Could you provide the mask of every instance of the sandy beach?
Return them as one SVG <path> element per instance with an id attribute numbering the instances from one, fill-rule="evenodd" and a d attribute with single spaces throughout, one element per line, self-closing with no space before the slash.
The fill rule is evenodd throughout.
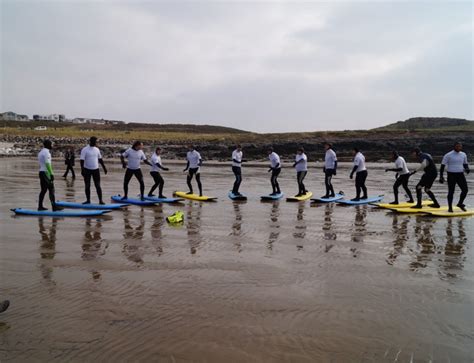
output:
<path id="1" fill-rule="evenodd" d="M 258 196 L 270 190 L 266 168 L 245 168 L 242 189 L 251 198 L 245 203 L 234 203 L 225 197 L 233 179 L 228 166 L 203 167 L 202 176 L 205 192 L 219 197 L 218 203 L 185 202 L 177 206 L 166 205 L 147 208 L 132 206 L 102 218 L 73 219 L 14 217 L 9 209 L 15 207 L 36 207 L 38 184 L 34 159 L 0 159 L 1 183 L 0 299 L 11 299 L 11 308 L 0 316 L 0 361 L 152 361 L 175 362 L 196 361 L 219 362 L 225 361 L 272 362 L 358 361 L 362 362 L 403 361 L 425 362 L 436 361 L 467 362 L 473 359 L 473 252 L 474 218 L 440 219 L 418 216 L 401 216 L 368 206 L 344 207 L 332 204 L 315 206 L 308 203 L 260 203 Z M 385 194 L 390 201 L 393 176 L 383 172 L 385 165 L 369 164 L 369 194 Z M 82 179 L 70 180 L 56 179 L 57 199 L 81 202 L 84 198 Z M 171 171 L 165 174 L 165 193 L 186 188 L 182 166 L 170 164 Z M 115 163 L 103 180 L 105 196 L 121 192 L 122 170 Z M 333 184 L 351 197 L 355 191 L 348 177 L 349 166 L 343 164 Z M 284 193 L 293 194 L 296 190 L 294 171 L 289 166 L 282 171 L 281 183 Z M 323 190 L 321 170 L 310 169 L 306 185 L 319 196 Z M 168 226 L 164 218 L 178 209 L 186 213 L 183 227 Z M 435 191 L 445 203 L 446 187 L 436 183 Z M 131 192 L 138 192 L 138 185 L 132 180 Z M 55 163 L 58 175 L 63 165 Z M 146 171 L 146 186 L 152 181 Z M 472 193 L 467 204 L 474 205 Z"/>

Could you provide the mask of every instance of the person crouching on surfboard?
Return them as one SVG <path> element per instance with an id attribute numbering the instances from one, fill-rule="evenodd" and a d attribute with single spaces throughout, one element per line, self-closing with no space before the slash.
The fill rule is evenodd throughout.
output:
<path id="1" fill-rule="evenodd" d="M 362 199 L 368 199 L 367 188 L 365 184 L 368 174 L 365 162 L 365 158 L 358 148 L 354 147 L 353 150 L 354 154 L 354 158 L 353 162 L 354 166 L 352 170 L 350 175 L 350 179 L 353 179 L 354 173 L 356 174 L 355 183 L 356 193 L 356 197 L 350 200 L 353 201 L 359 201 Z M 361 191 L 362 191 L 364 196 L 360 197 Z"/>
<path id="2" fill-rule="evenodd" d="M 325 180 L 326 194 L 320 198 L 326 198 L 335 197 L 334 189 L 332 183 L 332 175 L 336 176 L 337 164 L 337 157 L 332 147 L 332 144 L 328 142 L 324 144 L 325 152 L 325 163 L 323 169 L 325 176 Z"/>
<path id="3" fill-rule="evenodd" d="M 304 195 L 308 192 L 305 187 L 303 181 L 307 174 L 307 157 L 305 153 L 304 152 L 304 148 L 302 147 L 297 148 L 297 152 L 293 166 L 296 170 L 297 174 L 298 192 L 296 196 L 294 197 L 299 197 Z"/>
<path id="4" fill-rule="evenodd" d="M 52 149 L 52 144 L 51 140 L 47 139 L 43 141 L 43 146 L 44 146 L 38 154 L 39 170 L 39 175 L 41 191 L 40 191 L 38 203 L 38 211 L 44 211 L 48 209 L 43 206 L 43 201 L 47 191 L 49 193 L 49 197 L 53 211 L 59 211 L 64 209 L 56 205 L 55 198 L 54 178 L 54 174 L 51 162 L 52 162 L 50 150 Z"/>
<path id="5" fill-rule="evenodd" d="M 161 164 L 161 148 L 157 147 L 151 158 L 152 170 L 151 168 L 150 174 L 153 178 L 155 183 L 150 190 L 148 194 L 149 197 L 153 197 L 153 192 L 159 187 L 159 198 L 167 198 L 163 194 L 164 180 L 160 173 L 160 169 L 166 171 L 170 170 Z"/>
<path id="6" fill-rule="evenodd" d="M 196 151 L 193 145 L 189 145 L 187 155 L 187 163 L 186 167 L 182 172 L 188 172 L 187 179 L 187 183 L 189 190 L 188 194 L 193 194 L 193 188 L 191 182 L 194 176 L 195 176 L 199 191 L 199 196 L 202 196 L 202 185 L 200 177 L 200 168 L 202 165 L 202 161 L 200 153 Z"/>
<path id="7" fill-rule="evenodd" d="M 242 160 L 243 156 L 241 144 L 237 144 L 239 145 L 236 145 L 236 149 L 232 152 L 232 170 L 235 176 L 235 181 L 233 185 L 232 193 L 237 196 L 241 196 L 241 193 L 239 192 L 239 188 L 242 181 L 242 177 L 241 168 Z"/>
<path id="8" fill-rule="evenodd" d="M 462 145 L 460 142 L 456 142 L 452 151 L 444 155 L 440 169 L 440 177 L 439 182 L 444 184 L 444 169 L 447 168 L 448 196 L 447 195 L 449 212 L 453 212 L 452 206 L 456 184 L 460 186 L 461 192 L 457 206 L 462 210 L 466 211 L 464 201 L 468 193 L 468 186 L 464 172 L 469 175 L 470 171 L 467 156 L 462 150 Z"/>
<path id="9" fill-rule="evenodd" d="M 145 188 L 142 171 L 141 172 L 140 165 L 141 161 L 148 165 L 152 166 L 150 162 L 147 159 L 143 151 L 143 145 L 141 141 L 135 141 L 131 148 L 127 149 L 120 157 L 122 163 L 122 167 L 126 170 L 124 178 L 123 186 L 124 190 L 124 196 L 121 198 L 125 200 L 128 198 L 128 186 L 130 181 L 133 176 L 135 176 L 139 182 L 140 186 L 140 197 L 143 202 L 144 199 L 144 192 Z M 128 166 L 125 160 L 126 158 L 128 161 Z"/>
<path id="10" fill-rule="evenodd" d="M 394 197 L 394 201 L 389 204 L 395 205 L 399 204 L 398 191 L 400 185 L 403 187 L 409 199 L 407 203 L 412 203 L 414 202 L 412 194 L 408 186 L 409 179 L 411 175 L 406 162 L 404 158 L 396 151 L 392 151 L 392 160 L 395 164 L 395 168 L 389 168 L 385 169 L 385 172 L 390 172 L 388 171 L 396 172 L 396 180 L 393 186 Z"/>
<path id="11" fill-rule="evenodd" d="M 278 154 L 274 152 L 273 147 L 269 147 L 267 150 L 271 164 L 269 169 L 268 172 L 272 171 L 271 178 L 271 183 L 273 192 L 269 195 L 275 196 L 273 195 L 281 194 L 281 192 L 279 184 L 277 179 L 281 171 L 281 169 L 280 158 Z"/>
<path id="12" fill-rule="evenodd" d="M 423 170 L 424 172 L 420 180 L 416 186 L 417 204 L 410 208 L 421 209 L 422 207 L 422 193 L 423 187 L 427 194 L 434 203 L 429 207 L 436 208 L 441 208 L 434 194 L 431 190 L 433 184 L 437 177 L 438 172 L 435 164 L 430 154 L 422 152 L 419 148 L 414 148 L 412 152 L 415 157 L 420 161 L 420 165 L 418 169 L 411 173 L 412 175 L 419 171 Z"/>

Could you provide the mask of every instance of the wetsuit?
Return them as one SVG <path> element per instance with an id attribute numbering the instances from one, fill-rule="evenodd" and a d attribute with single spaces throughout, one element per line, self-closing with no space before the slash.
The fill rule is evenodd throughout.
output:
<path id="1" fill-rule="evenodd" d="M 297 154 L 295 158 L 295 162 L 294 166 L 296 170 L 297 174 L 298 192 L 298 197 L 307 193 L 307 191 L 303 182 L 307 174 L 307 158 L 306 154 L 302 153 L 303 154 Z"/>
<path id="2" fill-rule="evenodd" d="M 418 156 L 421 163 L 421 166 L 417 169 L 425 171 L 420 180 L 416 186 L 417 202 L 416 208 L 422 208 L 422 193 L 423 187 L 427 194 L 433 202 L 435 206 L 440 206 L 435 196 L 431 190 L 432 185 L 436 179 L 438 174 L 436 166 L 430 154 L 421 152 Z"/>
<path id="3" fill-rule="evenodd" d="M 129 148 L 121 155 L 128 160 L 128 165 L 125 173 L 123 185 L 124 191 L 124 198 L 128 197 L 128 186 L 130 181 L 133 176 L 135 176 L 139 182 L 140 186 L 140 194 L 143 199 L 144 194 L 145 184 L 144 186 L 143 175 L 140 166 L 141 161 L 146 161 L 147 159 L 143 151 L 141 150 L 136 150 L 132 148 Z"/>
<path id="4" fill-rule="evenodd" d="M 43 148 L 38 154 L 39 170 L 40 188 L 41 188 L 39 196 L 38 205 L 38 210 L 45 210 L 43 203 L 46 192 L 49 192 L 49 197 L 53 210 L 57 209 L 55 202 L 54 174 L 51 163 L 51 154 L 49 148 Z"/>
<path id="5" fill-rule="evenodd" d="M 155 183 L 150 190 L 148 194 L 148 196 L 153 196 L 153 192 L 158 188 L 159 192 L 159 198 L 166 198 L 163 194 L 164 182 L 164 180 L 160 173 L 160 169 L 164 170 L 168 170 L 168 169 L 162 166 L 161 163 L 161 157 L 155 153 L 154 152 L 151 158 L 152 170 L 151 168 L 150 174 L 153 178 Z"/>
<path id="6" fill-rule="evenodd" d="M 397 172 L 397 177 L 395 182 L 393 186 L 394 198 L 394 204 L 399 204 L 398 194 L 398 190 L 401 184 L 409 198 L 409 202 L 413 202 L 413 197 L 411 192 L 408 186 L 409 179 L 411 174 L 410 173 L 404 158 L 399 155 L 395 161 L 394 161 L 396 169 L 388 169 L 388 170 Z"/>
<path id="7" fill-rule="evenodd" d="M 336 175 L 337 163 L 337 158 L 336 154 L 332 149 L 328 149 L 325 154 L 325 163 L 324 168 L 326 193 L 325 197 L 334 197 L 335 195 L 334 189 L 332 183 L 332 175 Z"/>
<path id="8" fill-rule="evenodd" d="M 187 184 L 189 189 L 189 193 L 193 195 L 193 188 L 191 182 L 194 176 L 195 176 L 199 191 L 199 195 L 202 195 L 202 185 L 200 177 L 200 166 L 202 165 L 202 161 L 200 153 L 197 150 L 187 151 L 187 166 L 185 170 L 188 170 L 187 180 Z"/>
<path id="9" fill-rule="evenodd" d="M 93 180 L 97 195 L 100 203 L 103 203 L 102 191 L 100 181 L 101 181 L 100 176 L 99 163 L 102 162 L 102 156 L 100 150 L 96 146 L 92 146 L 88 145 L 82 149 L 80 157 L 82 169 L 81 173 L 84 179 L 85 186 L 86 204 L 90 202 L 90 189 L 91 179 Z"/>
<path id="10" fill-rule="evenodd" d="M 280 158 L 278 154 L 274 152 L 273 152 L 269 155 L 269 159 L 271 163 L 270 171 L 271 170 L 272 171 L 271 178 L 271 183 L 273 192 L 272 193 L 273 195 L 282 193 L 281 192 L 280 187 L 278 181 L 278 177 L 281 171 L 281 169 Z"/>
<path id="11" fill-rule="evenodd" d="M 447 198 L 448 202 L 449 210 L 452 210 L 452 206 L 456 184 L 461 188 L 461 192 L 457 206 L 464 210 L 464 201 L 468 193 L 468 186 L 464 172 L 468 173 L 470 172 L 468 164 L 467 156 L 464 152 L 453 150 L 443 156 L 440 174 L 443 181 L 443 174 L 445 166 L 447 170 L 448 194 Z"/>
<path id="12" fill-rule="evenodd" d="M 357 152 L 354 158 L 353 164 L 354 164 L 353 170 L 351 174 L 351 179 L 354 172 L 356 173 L 355 185 L 356 191 L 356 200 L 361 199 L 360 195 L 362 191 L 363 193 L 362 199 L 368 199 L 367 188 L 365 184 L 368 174 L 365 163 L 365 157 L 361 152 Z"/>
<path id="13" fill-rule="evenodd" d="M 242 177 L 241 166 L 243 154 L 242 151 L 238 151 L 237 149 L 233 151 L 232 156 L 232 170 L 234 174 L 235 178 L 235 181 L 233 185 L 232 193 L 237 194 L 239 194 L 239 188 L 242 181 Z"/>
<path id="14" fill-rule="evenodd" d="M 75 172 L 73 167 L 75 164 L 75 158 L 74 151 L 66 151 L 65 156 L 65 160 L 66 170 L 63 176 L 65 178 L 66 178 L 69 172 L 70 170 L 72 174 L 72 178 L 75 179 Z"/>

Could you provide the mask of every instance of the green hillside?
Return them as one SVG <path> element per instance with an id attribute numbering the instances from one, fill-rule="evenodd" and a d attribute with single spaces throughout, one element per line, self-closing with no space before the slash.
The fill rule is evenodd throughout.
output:
<path id="1" fill-rule="evenodd" d="M 414 117 L 416 118 L 411 118 L 404 121 L 400 121 L 381 127 L 374 129 L 377 130 L 425 130 L 427 129 L 432 130 L 441 129 L 439 130 L 464 131 L 474 131 L 474 121 L 465 119 L 452 118 L 444 117 Z"/>

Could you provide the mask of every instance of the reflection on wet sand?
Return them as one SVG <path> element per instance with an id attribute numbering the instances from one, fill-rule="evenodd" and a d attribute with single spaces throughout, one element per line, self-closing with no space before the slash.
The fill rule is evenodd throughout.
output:
<path id="1" fill-rule="evenodd" d="M 242 245 L 241 241 L 242 231 L 242 218 L 241 203 L 239 202 L 233 202 L 233 208 L 235 216 L 232 226 L 231 234 L 230 235 L 234 237 L 239 237 L 233 239 L 233 242 L 236 248 L 237 252 L 242 252 Z"/>
<path id="2" fill-rule="evenodd" d="M 143 247 L 143 239 L 145 232 L 145 225 L 144 208 L 142 208 L 137 212 L 126 209 L 123 213 L 123 221 L 124 225 L 123 242 L 122 252 L 127 259 L 128 260 L 135 263 L 139 265 L 143 263 L 143 258 L 144 254 Z M 132 217 L 138 217 L 138 225 L 134 228 L 131 221 Z"/>
<path id="3" fill-rule="evenodd" d="M 417 248 L 415 255 L 415 260 L 410 263 L 410 269 L 415 271 L 421 268 L 425 268 L 432 259 L 432 255 L 435 251 L 436 247 L 432 234 L 432 230 L 434 226 L 435 220 L 430 218 L 426 218 L 418 214 L 415 218 L 415 227 L 414 229 Z"/>
<path id="4" fill-rule="evenodd" d="M 280 224 L 279 220 L 280 210 L 280 203 L 279 201 L 275 201 L 271 203 L 270 215 L 270 219 L 269 230 L 270 231 L 268 240 L 267 245 L 267 249 L 271 251 L 273 250 L 273 245 L 275 241 L 279 238 L 280 232 Z"/>
<path id="5" fill-rule="evenodd" d="M 354 221 L 351 233 L 351 241 L 358 243 L 363 243 L 365 238 L 367 234 L 366 222 L 367 216 L 367 211 L 368 205 L 360 205 L 355 207 L 355 214 Z M 356 247 L 351 247 L 350 250 L 354 258 L 358 256 L 360 252 Z"/>
<path id="6" fill-rule="evenodd" d="M 451 219 L 447 219 L 446 232 L 446 241 L 444 253 L 444 263 L 443 265 L 446 277 L 451 278 L 456 278 L 457 276 L 456 271 L 463 270 L 465 257 L 464 257 L 467 238 L 464 225 L 465 219 L 461 218 L 454 221 Z"/>
<path id="7" fill-rule="evenodd" d="M 195 202 L 189 201 L 186 207 L 186 226 L 188 238 L 188 242 L 190 246 L 190 252 L 192 255 L 196 254 L 198 248 L 202 241 L 202 238 L 200 233 L 201 225 L 202 202 Z"/>
<path id="8" fill-rule="evenodd" d="M 163 253 L 163 249 L 162 230 L 165 220 L 163 213 L 163 209 L 162 205 L 159 205 L 153 208 L 154 216 L 153 223 L 151 227 L 151 235 L 152 239 L 151 242 L 153 246 L 154 246 L 158 256 L 161 256 Z"/>
<path id="9" fill-rule="evenodd" d="M 42 275 L 43 279 L 54 284 L 53 277 L 53 269 L 45 260 L 53 260 L 56 254 L 57 226 L 58 218 L 51 218 L 51 224 L 48 228 L 45 224 L 45 219 L 40 217 L 38 220 L 38 225 L 39 233 L 41 237 L 40 252 L 40 256 L 42 260 L 39 267 Z"/>
<path id="10" fill-rule="evenodd" d="M 65 182 L 66 186 L 64 194 L 66 198 L 67 199 L 74 200 L 75 198 L 75 194 L 76 188 L 74 187 L 75 181 L 75 179 L 65 179 Z"/>
<path id="11" fill-rule="evenodd" d="M 393 245 L 393 249 L 389 253 L 386 260 L 389 265 L 393 265 L 396 259 L 399 255 L 403 253 L 403 250 L 408 240 L 408 225 L 410 218 L 409 216 L 405 216 L 395 213 L 391 213 L 392 217 L 392 233 L 394 237 Z"/>
<path id="12" fill-rule="evenodd" d="M 334 229 L 333 217 L 333 213 L 335 204 L 333 203 L 327 203 L 325 206 L 324 218 L 324 222 L 322 228 L 324 234 L 323 235 L 323 239 L 326 240 L 333 241 L 337 239 L 337 234 Z M 331 242 L 330 244 L 326 243 L 325 246 L 325 252 L 329 252 L 332 248 L 334 246 Z"/>
<path id="13" fill-rule="evenodd" d="M 293 232 L 293 237 L 296 239 L 303 239 L 306 237 L 306 233 L 307 227 L 306 222 L 304 218 L 304 213 L 306 205 L 306 203 L 299 203 L 298 206 L 294 234 Z M 303 249 L 303 245 L 297 245 L 297 250 L 299 250 Z"/>
<path id="14" fill-rule="evenodd" d="M 102 229 L 102 221 L 97 218 L 93 224 L 94 219 L 86 218 L 85 221 L 85 231 L 83 241 L 81 246 L 82 250 L 81 259 L 87 261 L 96 260 L 100 256 L 104 256 L 108 247 L 108 243 L 103 244 L 103 241 L 101 233 Z M 95 269 L 92 269 L 91 274 L 93 279 L 96 280 L 100 279 L 101 275 L 100 272 Z"/>

